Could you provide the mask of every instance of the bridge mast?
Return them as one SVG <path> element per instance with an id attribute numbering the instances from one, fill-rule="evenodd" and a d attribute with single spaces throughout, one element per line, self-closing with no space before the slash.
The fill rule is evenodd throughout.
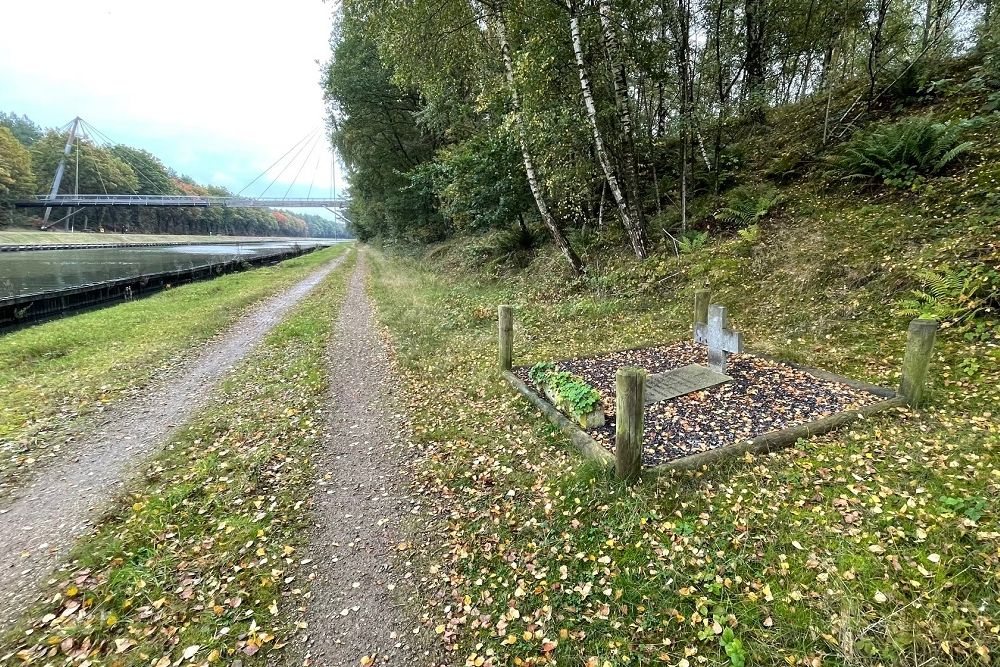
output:
<path id="1" fill-rule="evenodd" d="M 56 171 L 54 183 L 49 198 L 51 199 L 56 197 L 64 174 L 66 158 L 69 156 L 80 124 L 81 119 L 78 115 L 73 121 L 63 155 L 59 163 Z M 43 223 L 43 229 L 47 225 L 51 212 L 51 207 L 46 207 Z"/>

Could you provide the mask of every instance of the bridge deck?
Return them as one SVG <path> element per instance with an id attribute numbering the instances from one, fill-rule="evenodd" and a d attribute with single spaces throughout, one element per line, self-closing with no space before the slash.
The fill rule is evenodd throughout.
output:
<path id="1" fill-rule="evenodd" d="M 350 201 L 342 198 L 290 198 L 286 199 L 234 197 L 196 196 L 126 195 L 61 195 L 54 197 L 40 195 L 35 197 L 12 202 L 15 207 L 26 208 L 59 207 L 134 206 L 181 207 L 219 207 L 242 208 L 306 208 L 311 207 L 345 209 Z"/>

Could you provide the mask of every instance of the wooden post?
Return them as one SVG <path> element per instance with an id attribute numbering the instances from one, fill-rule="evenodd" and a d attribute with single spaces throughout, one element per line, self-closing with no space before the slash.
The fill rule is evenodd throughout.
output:
<path id="1" fill-rule="evenodd" d="M 621 479 L 634 480 L 640 476 L 642 465 L 646 371 L 632 367 L 623 367 L 618 370 L 616 377 L 616 442 L 615 446 L 616 472 Z"/>
<path id="2" fill-rule="evenodd" d="M 710 289 L 698 289 L 695 293 L 694 320 L 694 324 L 707 324 L 708 320 L 708 311 L 711 295 Z"/>
<path id="3" fill-rule="evenodd" d="M 938 321 L 931 319 L 913 319 L 909 325 L 908 332 L 907 345 L 903 361 L 902 376 L 899 392 L 911 407 L 918 407 L 922 400 L 938 326 Z"/>
<path id="4" fill-rule="evenodd" d="M 498 309 L 499 335 L 499 363 L 501 370 L 508 371 L 512 369 L 513 346 L 513 311 L 511 306 L 507 305 L 500 305 Z"/>

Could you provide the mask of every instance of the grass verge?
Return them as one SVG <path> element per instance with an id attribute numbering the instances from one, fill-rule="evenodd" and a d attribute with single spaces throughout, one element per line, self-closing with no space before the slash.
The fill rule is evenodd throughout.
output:
<path id="1" fill-rule="evenodd" d="M 69 564 L 48 582 L 42 603 L 0 644 L 0 664 L 168 665 L 226 663 L 263 664 L 305 624 L 295 613 L 301 595 L 297 553 L 308 517 L 302 506 L 309 501 L 313 476 L 312 451 L 320 437 L 328 392 L 326 349 L 354 262 L 349 259 L 279 325 L 221 386 L 211 405 L 184 428 L 148 466 L 144 476 L 118 499 L 96 533 L 75 546 Z"/>
<path id="2" fill-rule="evenodd" d="M 346 244 L 314 252 L 270 267 L 226 275 L 211 281 L 189 284 L 136 301 L 68 317 L 0 336 L 0 496 L 21 483 L 49 458 L 61 455 L 67 438 L 59 432 L 76 417 L 104 409 L 108 404 L 140 394 L 151 377 L 175 363 L 181 354 L 232 324 L 250 305 L 291 286 L 348 249 Z"/>
<path id="3" fill-rule="evenodd" d="M 430 505 L 421 534 L 434 536 L 422 557 L 425 612 L 456 661 L 472 665 L 582 664 L 587 666 L 732 664 L 789 665 L 987 664 L 997 652 L 1000 627 L 1000 530 L 995 499 L 1000 488 L 998 408 L 1000 404 L 1000 352 L 995 344 L 943 332 L 936 356 L 932 404 L 924 411 L 883 414 L 780 453 L 693 472 L 675 472 L 626 488 L 599 467 L 582 461 L 549 423 L 508 390 L 496 373 L 496 304 L 516 304 L 516 364 L 681 338 L 688 334 L 690 291 L 708 276 L 751 334 L 752 346 L 891 386 L 902 351 L 901 320 L 884 306 L 887 277 L 844 284 L 824 275 L 866 260 L 864 236 L 852 247 L 828 227 L 814 244 L 788 239 L 768 251 L 787 271 L 773 271 L 765 259 L 733 241 L 672 262 L 683 276 L 669 292 L 613 297 L 600 285 L 557 293 L 536 269 L 501 283 L 430 274 L 426 265 L 395 258 L 375 262 L 373 290 L 383 322 L 391 332 L 408 392 L 413 446 L 419 455 L 413 487 Z M 842 223 L 856 236 L 876 226 L 849 218 Z M 805 306 L 838 316 L 807 324 Z M 976 359 L 974 377 L 960 370 L 968 358 Z M 808 236 L 816 227 L 803 226 L 788 233 Z M 796 283 L 788 279 L 793 265 L 801 272 Z M 840 302 L 856 319 L 832 309 Z"/>

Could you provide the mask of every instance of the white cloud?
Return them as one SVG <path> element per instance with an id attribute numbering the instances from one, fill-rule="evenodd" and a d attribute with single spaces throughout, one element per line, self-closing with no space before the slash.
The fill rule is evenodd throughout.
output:
<path id="1" fill-rule="evenodd" d="M 227 173 L 219 171 L 213 174 L 211 181 L 212 185 L 229 186 L 235 183 L 235 179 Z"/>
<path id="2" fill-rule="evenodd" d="M 77 114 L 115 140 L 150 150 L 172 167 L 199 180 L 240 188 L 324 120 L 320 64 L 328 59 L 332 5 L 316 0 L 196 0 L 174 0 L 168 4 L 127 0 L 38 0 L 4 4 L 4 24 L 9 27 L 0 43 L 0 110 L 25 113 L 44 126 L 58 127 Z M 330 157 L 316 161 L 316 153 L 297 181 L 295 190 L 330 181 Z M 57 26 L 49 39 L 38 42 L 38 32 L 29 26 Z M 323 140 L 319 149 L 330 151 Z M 232 179 L 221 183 L 220 174 Z"/>

